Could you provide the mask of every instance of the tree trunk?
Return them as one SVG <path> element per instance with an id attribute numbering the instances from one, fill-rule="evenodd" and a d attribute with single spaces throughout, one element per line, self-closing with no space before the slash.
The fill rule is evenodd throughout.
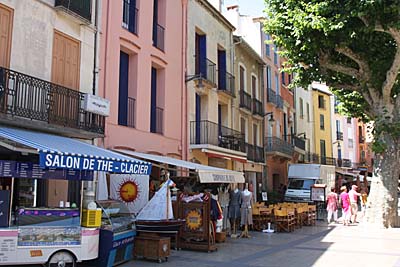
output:
<path id="1" fill-rule="evenodd" d="M 397 220 L 398 198 L 398 188 L 400 159 L 399 154 L 400 142 L 400 138 L 395 140 L 388 134 L 384 134 L 383 139 L 387 147 L 383 153 L 375 153 L 373 176 L 372 178 L 370 192 L 368 198 L 366 213 L 364 221 L 368 224 L 380 227 L 386 227 L 384 228 L 394 227 Z"/>

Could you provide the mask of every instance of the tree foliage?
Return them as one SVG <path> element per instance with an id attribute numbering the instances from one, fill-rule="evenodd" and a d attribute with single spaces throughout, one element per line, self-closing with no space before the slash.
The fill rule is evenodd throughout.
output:
<path id="1" fill-rule="evenodd" d="M 375 120 L 377 134 L 388 131 L 396 137 L 400 137 L 399 111 L 396 106 L 400 107 L 398 96 L 400 86 L 398 74 L 400 67 L 400 5 L 399 1 L 378 0 L 265 0 L 267 18 L 265 22 L 265 31 L 273 36 L 274 42 L 282 48 L 281 55 L 287 59 L 287 71 L 298 73 L 294 82 L 305 87 L 313 81 L 326 82 L 330 87 L 334 88 L 334 92 L 344 104 L 345 111 L 355 117 Z"/>

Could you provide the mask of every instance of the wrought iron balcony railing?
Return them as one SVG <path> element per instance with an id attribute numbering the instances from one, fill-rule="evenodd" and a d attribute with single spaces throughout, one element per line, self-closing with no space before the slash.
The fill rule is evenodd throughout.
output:
<path id="1" fill-rule="evenodd" d="M 203 59 L 196 55 L 195 56 L 195 62 L 196 60 L 195 67 L 195 73 L 196 75 L 200 75 L 208 81 L 213 84 L 216 84 L 216 64 L 210 60 L 206 58 Z"/>
<path id="2" fill-rule="evenodd" d="M 305 140 L 296 136 L 293 136 L 292 138 L 292 142 L 294 146 L 300 149 L 305 151 Z"/>
<path id="3" fill-rule="evenodd" d="M 277 102 L 276 95 L 275 91 L 274 91 L 270 88 L 268 88 L 267 93 L 267 100 L 268 102 L 276 104 Z"/>
<path id="4" fill-rule="evenodd" d="M 265 161 L 264 152 L 264 148 L 262 147 L 258 147 L 260 146 L 255 145 L 255 162 L 263 162 Z"/>
<path id="5" fill-rule="evenodd" d="M 128 97 L 128 102 L 127 106 L 128 110 L 127 119 L 127 124 L 126 126 L 130 127 L 135 128 L 135 118 L 136 100 L 134 98 L 130 97 Z"/>
<path id="6" fill-rule="evenodd" d="M 158 24 L 158 23 L 153 26 L 153 46 L 154 46 L 163 51 L 164 51 L 164 45 L 165 31 L 164 27 Z"/>
<path id="7" fill-rule="evenodd" d="M 253 114 L 257 115 L 264 116 L 264 112 L 263 105 L 261 101 L 255 98 L 252 99 L 253 105 Z"/>
<path id="8" fill-rule="evenodd" d="M 254 145 L 246 143 L 245 146 L 246 144 L 246 149 L 247 159 L 251 161 L 255 161 L 255 149 Z"/>
<path id="9" fill-rule="evenodd" d="M 305 162 L 308 163 L 315 163 L 319 164 L 320 163 L 320 159 L 318 154 L 314 153 L 311 153 L 309 152 L 305 154 Z"/>
<path id="10" fill-rule="evenodd" d="M 251 95 L 243 90 L 240 90 L 240 107 L 244 108 L 250 111 L 252 110 L 252 100 Z"/>
<path id="11" fill-rule="evenodd" d="M 0 67 L 0 113 L 6 114 L 16 118 L 24 118 L 33 121 L 40 121 L 45 122 L 51 125 L 57 125 L 86 131 L 99 134 L 104 134 L 105 120 L 104 116 L 92 113 L 84 110 L 84 93 L 71 89 L 18 72 L 6 68 Z"/>
<path id="12" fill-rule="evenodd" d="M 231 74 L 225 71 L 218 70 L 218 90 L 221 91 L 225 92 L 233 96 L 235 96 L 235 77 Z"/>
<path id="13" fill-rule="evenodd" d="M 82 18 L 90 22 L 91 20 L 91 0 L 55 0 L 55 6 L 56 8 L 60 8 L 68 12 L 72 12 Z"/>
<path id="14" fill-rule="evenodd" d="M 280 95 L 276 95 L 276 104 L 279 109 L 283 109 L 283 99 Z"/>
<path id="15" fill-rule="evenodd" d="M 294 149 L 293 151 L 293 146 L 289 143 L 277 137 L 266 137 L 265 140 L 265 150 L 267 153 L 271 153 L 278 152 L 282 153 L 290 157 L 292 156 Z"/>
<path id="16" fill-rule="evenodd" d="M 321 156 L 320 159 L 320 164 L 327 165 L 331 165 L 336 166 L 336 159 L 331 157 Z"/>
<path id="17" fill-rule="evenodd" d="M 129 0 L 123 0 L 123 19 L 122 26 L 132 33 L 136 34 L 139 32 L 137 31 L 138 25 L 138 8 L 134 7 Z"/>
<path id="18" fill-rule="evenodd" d="M 341 132 L 337 131 L 336 134 L 336 140 L 344 141 L 343 140 L 343 132 Z"/>
<path id="19" fill-rule="evenodd" d="M 221 147 L 232 150 L 239 151 L 245 153 L 246 149 L 244 139 L 244 134 L 230 128 L 222 126 L 210 121 L 204 120 L 200 121 L 190 121 L 190 144 L 209 144 Z"/>
<path id="20" fill-rule="evenodd" d="M 156 126 L 155 133 L 162 134 L 163 134 L 163 126 L 164 120 L 163 122 L 164 114 L 164 109 L 159 107 L 156 107 Z"/>

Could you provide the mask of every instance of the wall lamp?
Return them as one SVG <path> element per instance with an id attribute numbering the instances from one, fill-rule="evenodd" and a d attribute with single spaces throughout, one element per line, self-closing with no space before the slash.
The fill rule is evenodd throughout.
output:
<path id="1" fill-rule="evenodd" d="M 306 133 L 304 132 L 305 133 L 300 133 L 295 136 L 300 137 L 302 135 L 303 135 L 303 139 L 308 139 L 306 137 Z"/>
<path id="2" fill-rule="evenodd" d="M 200 90 L 201 89 L 204 87 L 202 80 L 203 82 L 203 77 L 201 73 L 200 74 L 190 75 L 186 75 L 185 80 L 186 83 L 190 81 L 199 81 L 197 82 L 197 86 Z"/>
<path id="3" fill-rule="evenodd" d="M 269 115 L 270 115 L 270 118 L 267 120 L 270 122 L 274 122 L 275 121 L 273 116 L 273 112 L 270 112 L 266 113 L 262 116 L 265 117 Z"/>

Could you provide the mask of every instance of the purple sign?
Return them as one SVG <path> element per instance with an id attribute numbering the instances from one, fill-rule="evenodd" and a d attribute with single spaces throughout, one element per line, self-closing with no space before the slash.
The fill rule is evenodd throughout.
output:
<path id="1" fill-rule="evenodd" d="M 45 169 L 41 168 L 39 164 L 34 163 L 30 162 L 20 162 L 12 161 L 0 160 L 0 177 L 28 178 L 35 179 L 49 179 L 72 180 L 84 180 L 89 181 L 93 180 L 93 171 L 85 171 L 62 169 Z"/>
<path id="2" fill-rule="evenodd" d="M 64 216 L 72 217 L 76 217 L 80 215 L 79 210 L 53 210 L 55 209 L 50 210 L 42 209 L 44 210 L 28 209 L 29 210 L 23 209 L 19 209 L 18 211 L 18 215 L 22 215 L 39 216 L 51 216 L 66 217 Z"/>

